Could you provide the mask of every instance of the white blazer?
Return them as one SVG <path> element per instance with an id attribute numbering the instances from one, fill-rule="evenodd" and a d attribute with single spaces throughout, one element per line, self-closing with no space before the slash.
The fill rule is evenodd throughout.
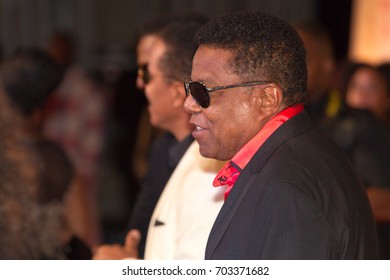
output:
<path id="1" fill-rule="evenodd" d="M 204 158 L 200 155 L 198 142 L 194 141 L 183 156 L 178 165 L 172 174 L 164 189 L 154 210 L 149 226 L 145 251 L 145 260 L 164 260 L 185 259 L 200 260 L 204 259 L 205 249 L 209 233 L 219 211 L 223 203 L 223 198 L 225 187 L 213 188 L 212 183 L 217 173 L 223 166 L 225 162 Z"/>

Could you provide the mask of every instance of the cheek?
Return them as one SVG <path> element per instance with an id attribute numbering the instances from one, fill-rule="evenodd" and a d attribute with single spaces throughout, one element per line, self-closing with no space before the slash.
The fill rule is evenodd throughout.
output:
<path id="1" fill-rule="evenodd" d="M 252 112 L 249 110 L 249 106 L 247 106 L 243 102 L 239 107 L 225 106 L 221 106 L 218 108 L 227 108 L 222 110 L 208 112 L 205 114 L 207 119 L 211 134 L 211 141 L 216 152 L 220 157 L 220 159 L 229 159 L 235 155 L 238 150 L 248 139 L 248 134 L 252 133 L 256 123 L 248 120 L 253 120 Z"/>
<path id="2" fill-rule="evenodd" d="M 151 121 L 157 117 L 159 113 L 159 91 L 157 87 L 152 84 L 148 84 L 145 89 L 145 95 L 148 101 L 149 105 L 148 104 L 148 109 L 151 119 Z"/>
<path id="3" fill-rule="evenodd" d="M 145 94 L 147 98 L 150 103 L 154 103 L 155 102 L 159 92 L 161 91 L 161 87 L 159 88 L 157 83 L 151 82 L 145 86 Z"/>
<path id="4" fill-rule="evenodd" d="M 205 133 L 200 137 L 196 138 L 200 144 L 201 152 L 202 156 L 209 157 L 224 160 L 226 159 L 226 150 L 229 145 L 230 132 L 232 128 L 231 127 L 229 119 L 229 115 L 221 110 L 215 110 L 215 107 L 210 107 L 202 111 L 204 112 L 198 118 L 203 119 L 202 124 L 206 129 Z"/>
<path id="5" fill-rule="evenodd" d="M 228 106 L 229 110 L 225 110 L 225 114 L 228 120 L 228 124 L 230 128 L 234 128 L 237 131 L 243 130 L 247 130 L 251 126 L 255 120 L 253 116 L 258 113 L 253 110 L 253 105 L 248 99 L 240 98 L 242 99 L 237 98 L 237 99 L 230 101 L 234 104 L 240 104 L 236 106 Z"/>
<path id="6" fill-rule="evenodd" d="M 156 126 L 161 128 L 165 128 L 164 125 L 171 117 L 171 111 L 170 104 L 166 104 L 165 100 L 160 100 L 160 98 L 158 98 L 158 100 L 152 103 L 150 103 L 148 108 L 150 116 L 150 121 L 153 126 Z"/>

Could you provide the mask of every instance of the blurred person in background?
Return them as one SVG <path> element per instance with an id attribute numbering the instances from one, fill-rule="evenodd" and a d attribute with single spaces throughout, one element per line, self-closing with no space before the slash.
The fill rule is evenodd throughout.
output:
<path id="1" fill-rule="evenodd" d="M 47 50 L 51 57 L 65 69 L 64 78 L 59 86 L 50 98 L 46 107 L 43 131 L 47 137 L 57 143 L 63 148 L 73 165 L 80 185 L 79 194 L 84 197 L 83 211 L 78 213 L 83 224 L 85 231 L 81 233 L 90 247 L 101 243 L 101 227 L 97 204 L 97 192 L 99 180 L 99 170 L 103 145 L 106 113 L 105 102 L 105 91 L 91 78 L 90 74 L 74 62 L 76 49 L 72 35 L 67 32 L 58 31 L 53 34 L 48 43 Z"/>
<path id="2" fill-rule="evenodd" d="M 78 187 L 73 167 L 65 153 L 58 145 L 44 136 L 42 132 L 44 117 L 44 107 L 49 97 L 59 85 L 63 77 L 63 69 L 41 49 L 22 49 L 17 51 L 3 62 L 0 69 L 0 78 L 10 103 L 21 116 L 22 129 L 25 134 L 25 138 L 33 143 L 42 163 L 37 192 L 39 205 L 56 205 L 63 212 L 60 218 L 61 230 L 60 234 L 65 257 L 71 259 L 91 259 L 91 254 L 87 245 L 77 234 L 80 230 L 78 215 L 82 215 L 81 211 L 71 216 L 70 212 L 80 210 L 84 202 L 78 194 Z"/>
<path id="3" fill-rule="evenodd" d="M 295 22 L 293 25 L 300 35 L 304 42 L 307 54 L 308 81 L 307 85 L 308 95 L 305 104 L 310 116 L 315 120 L 321 123 L 326 123 L 328 120 L 336 117 L 342 109 L 343 105 L 341 95 L 336 86 L 335 81 L 335 75 L 337 68 L 337 63 L 334 57 L 332 40 L 327 30 L 322 25 L 311 22 Z"/>
<path id="4" fill-rule="evenodd" d="M 384 116 L 382 120 L 390 127 L 390 62 L 383 62 L 377 66 L 377 68 L 383 75 L 385 77 L 388 91 L 387 100 L 387 112 L 385 116 Z"/>
<path id="5" fill-rule="evenodd" d="M 327 30 L 318 23 L 308 22 L 294 23 L 294 26 L 303 40 L 307 53 L 308 75 L 308 96 L 305 105 L 312 118 L 321 125 L 325 131 L 348 156 L 365 185 L 378 227 L 381 254 L 381 258 L 388 259 L 390 250 L 390 237 L 389 230 L 382 226 L 384 221 L 390 221 L 390 175 L 388 171 L 390 167 L 390 139 L 389 130 L 370 112 L 352 108 L 346 103 L 342 93 L 344 78 L 342 71 L 337 70 L 333 52 L 333 42 Z M 341 85 L 336 85 L 335 81 L 339 81 Z"/>
<path id="6" fill-rule="evenodd" d="M 162 30 L 170 23 L 174 21 L 180 21 L 193 20 L 204 24 L 207 20 L 207 17 L 201 14 L 195 13 L 168 13 L 150 19 L 143 24 L 139 30 L 137 46 L 136 47 L 136 54 L 138 69 L 136 83 L 137 88 L 142 91 L 144 90 L 145 84 L 149 79 L 147 68 L 149 58 L 151 49 L 152 48 L 156 38 L 156 34 Z M 151 143 L 155 138 L 161 135 L 163 131 L 159 128 L 151 125 L 148 113 L 146 107 L 145 107 L 140 120 L 137 143 L 136 146 L 135 156 L 133 161 L 134 168 L 134 172 L 138 177 L 141 182 L 142 182 L 146 173 L 148 162 L 147 154 Z"/>
<path id="7" fill-rule="evenodd" d="M 124 246 L 115 245 L 99 247 L 94 256 L 95 259 L 107 259 L 140 258 L 135 253 L 140 237 L 147 239 L 144 259 L 203 259 L 206 240 L 212 224 L 223 202 L 223 191 L 212 188 L 212 181 L 222 162 L 202 158 L 198 151 L 198 146 L 189 133 L 193 128 L 189 123 L 189 117 L 183 109 L 185 94 L 183 83 L 184 77 L 189 77 L 192 59 L 196 46 L 193 37 L 201 22 L 186 20 L 174 20 L 159 32 L 155 34 L 153 45 L 150 50 L 147 68 L 148 79 L 143 82 L 148 103 L 151 124 L 169 132 L 156 140 L 153 145 L 147 173 L 145 183 L 138 201 L 140 206 L 134 213 L 136 219 L 143 217 L 142 222 L 148 224 L 147 237 L 140 235 L 136 227 L 129 231 Z M 137 212 L 145 208 L 146 205 L 154 214 L 146 219 Z M 150 204 L 150 197 L 157 194 L 157 204 Z M 167 181 L 161 187 L 163 171 Z M 180 139 L 184 139 L 170 147 L 163 143 L 175 143 Z M 153 148 L 164 148 L 158 150 Z M 155 188 L 160 185 L 160 189 Z M 176 141 L 172 142 L 175 137 Z"/>
<path id="8" fill-rule="evenodd" d="M 58 205 L 43 204 L 39 202 L 41 186 L 41 177 L 44 173 L 43 164 L 36 146 L 26 131 L 19 111 L 14 108 L 5 92 L 2 75 L 0 79 L 0 171 L 0 259 L 5 260 L 63 259 L 65 257 L 61 248 L 63 244 L 60 234 L 62 229 L 61 221 L 64 209 Z"/>
<path id="9" fill-rule="evenodd" d="M 345 95 L 346 104 L 350 107 L 353 108 L 371 111 L 377 119 L 389 125 L 390 91 L 390 85 L 386 75 L 385 68 L 387 66 L 377 67 L 362 63 L 356 63 L 351 65 L 347 71 Z"/>
<path id="10" fill-rule="evenodd" d="M 142 91 L 136 88 L 137 69 L 134 62 L 130 59 L 132 53 L 130 48 L 111 47 L 99 52 L 102 57 L 102 62 L 95 75 L 100 85 L 106 88 L 108 95 L 106 99 L 106 114 L 104 134 L 104 145 L 99 168 L 100 178 L 98 189 L 98 201 L 100 222 L 102 229 L 102 238 L 104 243 L 122 242 L 129 215 L 133 207 L 140 188 L 140 177 L 135 173 L 134 162 L 135 155 L 140 154 L 139 147 L 135 147 L 141 117 L 146 105 L 146 99 Z"/>
<path id="11" fill-rule="evenodd" d="M 166 128 L 164 124 L 159 123 L 155 120 L 151 120 L 151 113 L 146 106 L 143 116 L 140 121 L 138 134 L 138 140 L 136 146 L 138 152 L 134 158 L 134 166 L 141 182 L 141 188 L 137 198 L 128 223 L 127 230 L 136 229 L 140 231 L 142 237 L 139 246 L 139 257 L 143 258 L 144 254 L 147 233 L 152 213 L 167 182 L 182 156 L 191 143 L 192 139 L 190 136 L 178 146 L 177 140 L 173 140 L 171 133 L 163 133 L 167 130 L 173 132 L 172 128 Z M 174 22 L 179 21 L 187 22 L 192 21 L 202 23 L 206 22 L 207 18 L 202 15 L 194 13 L 174 14 L 165 14 L 151 19 L 144 24 L 140 29 L 139 38 L 136 50 L 137 54 L 138 73 L 136 84 L 139 89 L 144 90 L 152 80 L 148 69 L 148 65 L 152 49 L 158 37 L 158 33 Z M 188 116 L 177 117 L 185 124 L 188 136 L 190 133 L 190 128 L 184 123 Z M 186 64 L 179 66 L 180 62 L 180 58 L 176 58 L 178 66 L 176 71 L 182 71 Z M 153 114 L 157 116 L 162 112 L 157 112 Z M 186 61 L 187 56 L 182 59 Z"/>

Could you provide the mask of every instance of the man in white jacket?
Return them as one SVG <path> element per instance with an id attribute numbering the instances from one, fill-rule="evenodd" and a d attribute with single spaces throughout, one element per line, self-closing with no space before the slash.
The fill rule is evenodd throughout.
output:
<path id="1" fill-rule="evenodd" d="M 224 190 L 212 187 L 212 183 L 218 171 L 224 164 L 215 160 L 203 158 L 199 153 L 199 145 L 195 140 L 182 158 L 164 189 L 152 216 L 151 222 L 149 226 L 148 234 L 146 242 L 145 259 L 204 259 L 205 246 L 208 238 L 209 232 L 223 203 L 223 198 Z"/>
<path id="2" fill-rule="evenodd" d="M 223 191 L 212 187 L 213 180 L 217 172 L 225 164 L 218 161 L 201 157 L 198 145 L 195 141 L 184 154 L 165 187 L 152 216 L 149 226 L 145 251 L 145 259 L 204 259 L 204 252 L 209 232 L 223 202 Z M 148 109 L 151 116 L 151 121 L 160 126 L 166 125 L 169 119 L 162 121 L 161 116 L 171 107 L 172 112 L 177 105 L 184 112 L 183 106 L 186 96 L 182 80 L 189 77 L 191 70 L 192 59 L 197 46 L 192 40 L 199 25 L 198 23 L 181 21 L 171 23 L 156 35 L 156 39 L 151 50 L 147 71 L 148 82 L 145 86 L 145 93 L 149 103 Z M 106 245 L 99 247 L 94 255 L 94 259 L 111 259 L 138 258 L 137 251 L 137 246 L 141 236 L 137 230 L 133 230 L 128 233 L 124 246 L 116 245 Z M 178 129 L 172 128 L 171 134 L 178 134 Z M 184 118 L 188 127 L 188 118 Z M 172 113 L 172 118 L 176 117 Z"/>

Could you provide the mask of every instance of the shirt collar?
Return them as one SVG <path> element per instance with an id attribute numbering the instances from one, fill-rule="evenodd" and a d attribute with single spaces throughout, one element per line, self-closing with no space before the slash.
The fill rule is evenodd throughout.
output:
<path id="1" fill-rule="evenodd" d="M 225 198 L 227 197 L 232 187 L 239 176 L 241 171 L 243 170 L 254 155 L 260 148 L 263 144 L 281 125 L 289 119 L 301 112 L 302 112 L 304 108 L 303 104 L 297 104 L 299 105 L 292 106 L 285 109 L 272 118 L 269 122 L 267 122 L 259 132 L 246 144 L 243 147 L 220 171 L 215 178 L 213 182 L 213 186 L 217 187 L 218 186 L 227 185 L 228 187 L 225 193 Z"/>
<path id="2" fill-rule="evenodd" d="M 243 147 L 231 160 L 235 165 L 242 169 L 244 169 L 250 160 L 256 152 L 271 135 L 285 122 L 292 117 L 304 110 L 303 104 L 297 104 L 299 105 L 289 107 L 285 109 L 272 118 L 269 122 L 267 122 L 259 132 L 246 144 Z"/>

